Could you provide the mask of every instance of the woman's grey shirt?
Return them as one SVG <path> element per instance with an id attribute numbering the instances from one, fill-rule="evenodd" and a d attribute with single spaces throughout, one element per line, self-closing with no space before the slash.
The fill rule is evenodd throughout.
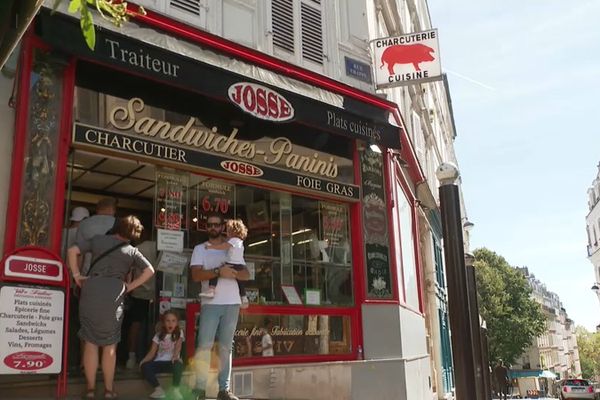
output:
<path id="1" fill-rule="evenodd" d="M 150 262 L 146 259 L 138 249 L 126 243 L 125 245 L 114 250 L 105 256 L 94 265 L 91 271 L 91 276 L 96 276 L 111 277 L 124 280 L 133 265 L 141 270 L 151 266 Z M 82 254 L 92 252 L 92 261 L 111 248 L 123 242 L 114 235 L 96 235 L 90 240 L 82 240 L 77 242 L 77 246 Z"/>

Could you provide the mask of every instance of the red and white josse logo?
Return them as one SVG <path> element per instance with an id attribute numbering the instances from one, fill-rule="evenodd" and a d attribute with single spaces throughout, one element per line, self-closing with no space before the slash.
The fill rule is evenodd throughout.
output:
<path id="1" fill-rule="evenodd" d="M 258 118 L 270 121 L 282 122 L 294 118 L 294 110 L 290 102 L 274 90 L 257 84 L 246 82 L 240 82 L 230 86 L 228 90 L 228 95 L 231 101 L 244 111 Z"/>
<path id="2" fill-rule="evenodd" d="M 240 175 L 252 177 L 257 177 L 263 175 L 263 170 L 251 164 L 246 163 L 238 161 L 231 160 L 227 160 L 220 163 L 222 168 L 230 172 Z"/>

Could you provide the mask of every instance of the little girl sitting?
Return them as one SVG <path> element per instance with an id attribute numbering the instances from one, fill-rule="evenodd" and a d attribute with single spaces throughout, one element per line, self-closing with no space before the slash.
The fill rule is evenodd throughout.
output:
<path id="1" fill-rule="evenodd" d="M 140 365 L 144 378 L 154 387 L 154 391 L 150 394 L 150 398 L 159 399 L 165 398 L 166 394 L 160 385 L 156 377 L 156 373 L 173 372 L 173 394 L 169 397 L 175 400 L 181 400 L 183 398 L 179 390 L 179 385 L 181 380 L 183 369 L 183 363 L 180 356 L 184 336 L 178 325 L 178 315 L 173 311 L 168 311 L 163 314 L 159 333 L 154 336 L 151 347 L 147 355 L 140 361 Z"/>
<path id="2" fill-rule="evenodd" d="M 246 268 L 244 256 L 244 247 L 243 240 L 246 239 L 248 231 L 242 220 L 238 219 L 231 219 L 226 222 L 226 233 L 228 238 L 226 242 L 217 245 L 209 244 L 205 245 L 207 249 L 223 250 L 227 250 L 227 257 L 225 264 L 238 271 L 242 270 Z M 241 308 L 247 308 L 249 304 L 248 299 L 246 295 L 245 286 L 243 281 L 237 280 L 241 302 Z M 213 298 L 215 295 L 215 290 L 219 277 L 209 280 L 209 287 L 207 291 L 199 294 L 200 297 Z"/>

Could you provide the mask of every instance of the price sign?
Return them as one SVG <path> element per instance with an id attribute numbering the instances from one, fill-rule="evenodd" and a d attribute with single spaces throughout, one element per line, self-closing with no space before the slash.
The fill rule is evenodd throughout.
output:
<path id="1" fill-rule="evenodd" d="M 0 374 L 28 374 L 43 373 L 54 374 L 61 373 L 65 295 L 63 291 L 55 288 L 39 287 L 30 287 L 11 285 L 0 286 L 0 325 L 2 340 L 0 344 Z"/>
<path id="2" fill-rule="evenodd" d="M 234 185 L 226 182 L 214 179 L 208 179 L 197 184 L 196 203 L 194 207 L 195 215 L 192 220 L 196 225 L 196 230 L 206 230 L 206 221 L 209 214 L 214 213 L 222 214 L 225 218 L 229 218 L 233 216 Z"/>
<path id="3" fill-rule="evenodd" d="M 171 230 L 180 230 L 185 229 L 186 216 L 185 213 L 187 182 L 187 175 L 171 172 L 161 170 L 157 170 L 156 175 L 155 212 L 155 227 Z"/>

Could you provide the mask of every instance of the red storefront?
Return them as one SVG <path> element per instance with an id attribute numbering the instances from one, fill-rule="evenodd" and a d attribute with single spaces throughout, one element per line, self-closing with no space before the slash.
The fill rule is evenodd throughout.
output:
<path id="1" fill-rule="evenodd" d="M 10 192 L 5 239 L 5 255 L 22 246 L 40 246 L 60 255 L 62 230 L 73 206 L 84 206 L 91 210 L 96 199 L 109 196 L 119 199 L 119 214 L 138 213 L 157 244 L 159 234 L 173 234 L 182 244 L 183 252 L 163 247 L 156 252 L 159 269 L 150 321 L 155 320 L 162 306 L 178 309 L 188 331 L 188 355 L 193 349 L 194 316 L 199 307 L 195 300 L 198 288 L 191 280 L 184 260 L 193 246 L 205 239 L 203 225 L 207 212 L 216 211 L 245 220 L 250 234 L 244 245 L 253 278 L 247 285 L 252 305 L 241 315 L 235 342 L 234 366 L 356 360 L 363 347 L 362 305 L 369 303 L 400 305 L 422 314 L 414 186 L 424 179 L 394 103 L 152 13 L 135 18 L 141 25 L 198 47 L 261 69 L 282 79 L 285 84 L 278 86 L 214 66 L 140 40 L 105 29 L 98 30 L 96 52 L 89 51 L 81 39 L 77 20 L 42 12 L 25 38 L 22 47 Z M 402 252 L 412 251 L 417 301 L 408 302 Z M 257 345 L 266 320 L 273 322 L 275 357 L 262 357 Z M 413 239 L 407 246 L 400 245 L 402 223 L 395 207 L 403 194 L 411 219 L 405 238 Z M 332 103 L 317 94 L 312 99 L 285 85 L 286 80 L 306 83 L 318 93 L 332 94 Z"/>

